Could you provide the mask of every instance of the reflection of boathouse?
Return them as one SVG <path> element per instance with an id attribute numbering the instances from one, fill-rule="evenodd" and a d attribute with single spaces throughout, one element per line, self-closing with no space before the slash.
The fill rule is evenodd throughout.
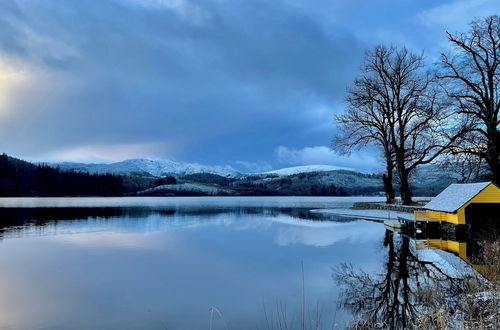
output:
<path id="1" fill-rule="evenodd" d="M 463 260 L 484 276 L 488 277 L 489 270 L 490 266 L 485 265 L 482 258 L 482 250 L 477 240 L 472 239 L 467 241 L 460 241 L 437 238 L 430 238 L 426 239 L 420 239 L 415 241 L 415 246 L 417 250 L 431 248 L 453 253 Z"/>
<path id="2" fill-rule="evenodd" d="M 437 196 L 424 206 L 424 210 L 414 212 L 414 221 L 434 221 L 445 222 L 455 224 L 469 224 L 473 226 L 480 226 L 481 223 L 491 223 L 500 219 L 500 189 L 494 184 L 490 182 L 485 182 L 481 183 L 461 184 L 452 184 Z"/>

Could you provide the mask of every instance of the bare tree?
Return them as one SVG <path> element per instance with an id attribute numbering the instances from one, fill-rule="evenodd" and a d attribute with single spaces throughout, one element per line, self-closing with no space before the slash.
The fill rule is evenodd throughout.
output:
<path id="1" fill-rule="evenodd" d="M 460 183 L 467 183 L 474 182 L 487 176 L 488 171 L 484 163 L 484 159 L 477 156 L 477 150 L 472 146 L 466 144 L 464 140 L 458 148 L 454 148 L 448 152 L 440 163 L 440 165 L 454 174 L 449 179 L 458 181 Z"/>
<path id="2" fill-rule="evenodd" d="M 468 140 L 472 143 L 462 152 L 471 153 L 485 160 L 490 170 L 492 179 L 495 183 L 500 184 L 500 143 L 499 120 L 498 116 L 500 109 L 500 16 L 490 16 L 485 18 L 472 21 L 469 32 L 454 34 L 447 32 L 449 42 L 453 47 L 453 51 L 449 54 L 441 54 L 441 70 L 438 76 L 442 83 L 449 97 L 454 101 L 462 120 L 467 120 L 475 125 L 470 129 Z"/>
<path id="3" fill-rule="evenodd" d="M 405 48 L 399 50 L 394 47 L 389 48 L 379 47 L 374 54 L 373 59 L 374 67 L 380 78 L 381 89 L 386 106 L 387 115 L 392 123 L 391 140 L 400 183 L 401 197 L 404 204 L 412 204 L 412 195 L 409 180 L 411 174 L 418 166 L 431 163 L 441 154 L 455 144 L 460 135 L 456 129 L 451 129 L 449 120 L 451 115 L 440 101 L 439 94 L 433 82 L 432 76 L 424 67 L 424 57 L 410 52 Z"/>
<path id="4" fill-rule="evenodd" d="M 409 180 L 410 176 L 418 166 L 431 163 L 444 152 L 459 142 L 465 123 L 454 121 L 448 107 L 443 102 L 432 74 L 425 69 L 423 55 L 413 54 L 405 48 L 379 46 L 366 54 L 361 76 L 355 82 L 355 87 L 349 91 L 347 100 L 350 105 L 345 114 L 337 119 L 344 128 L 344 138 L 352 145 L 362 146 L 374 141 L 383 147 L 387 163 L 395 165 L 400 184 L 401 197 L 404 204 L 412 204 L 412 196 Z"/>
<path id="5" fill-rule="evenodd" d="M 373 88 L 374 81 L 365 74 L 354 80 L 354 86 L 348 90 L 345 100 L 348 106 L 344 113 L 335 117 L 339 131 L 332 141 L 333 148 L 338 152 L 345 154 L 349 154 L 354 150 L 358 150 L 369 145 L 374 145 L 381 149 L 386 165 L 386 171 L 383 175 L 384 190 L 386 195 L 386 203 L 390 204 L 395 202 L 395 192 L 393 186 L 393 176 L 395 167 L 390 136 L 390 124 L 387 117 L 377 101 L 377 96 Z M 369 72 L 369 67 L 364 66 L 362 69 L 364 73 Z"/>

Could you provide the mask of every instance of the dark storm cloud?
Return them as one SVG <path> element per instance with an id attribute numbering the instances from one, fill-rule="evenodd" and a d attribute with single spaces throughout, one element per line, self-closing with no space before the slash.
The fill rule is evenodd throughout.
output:
<path id="1" fill-rule="evenodd" d="M 431 24 L 438 24 L 430 2 L 424 3 L 383 1 L 376 5 L 366 1 L 224 1 L 220 0 L 186 1 L 181 0 L 5 1 L 0 3 L 0 47 L 3 60 L 0 65 L 21 73 L 25 79 L 11 90 L 6 115 L 0 117 L 0 149 L 21 156 L 35 158 L 121 158 L 145 156 L 162 157 L 210 163 L 277 163 L 275 151 L 280 145 L 294 149 L 327 145 L 333 131 L 332 114 L 342 108 L 341 100 L 346 86 L 356 74 L 364 49 L 382 41 L 393 31 L 396 39 L 407 36 L 410 44 L 425 45 L 430 39 L 412 30 L 417 25 L 426 32 L 437 28 Z"/>

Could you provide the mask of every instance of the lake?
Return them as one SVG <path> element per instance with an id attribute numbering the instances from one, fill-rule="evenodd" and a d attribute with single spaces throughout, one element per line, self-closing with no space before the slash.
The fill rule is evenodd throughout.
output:
<path id="1" fill-rule="evenodd" d="M 299 328 L 304 322 L 309 328 L 319 324 L 322 329 L 342 328 L 352 320 L 352 310 L 340 307 L 341 288 L 332 276 L 335 268 L 346 262 L 369 273 L 379 272 L 387 262 L 387 233 L 383 224 L 308 212 L 312 209 L 349 207 L 354 201 L 376 201 L 382 198 L 320 197 L 193 197 L 185 198 L 0 198 L 0 329 L 264 329 Z"/>

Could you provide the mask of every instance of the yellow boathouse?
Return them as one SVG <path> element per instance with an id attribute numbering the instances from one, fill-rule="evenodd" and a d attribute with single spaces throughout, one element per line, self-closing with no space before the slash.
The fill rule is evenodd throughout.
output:
<path id="1" fill-rule="evenodd" d="M 424 210 L 414 211 L 414 221 L 436 221 L 457 224 L 472 224 L 478 221 L 482 222 L 487 221 L 500 221 L 500 188 L 491 182 L 483 182 L 481 183 L 457 184 L 453 184 L 448 187 L 423 207 Z"/>

